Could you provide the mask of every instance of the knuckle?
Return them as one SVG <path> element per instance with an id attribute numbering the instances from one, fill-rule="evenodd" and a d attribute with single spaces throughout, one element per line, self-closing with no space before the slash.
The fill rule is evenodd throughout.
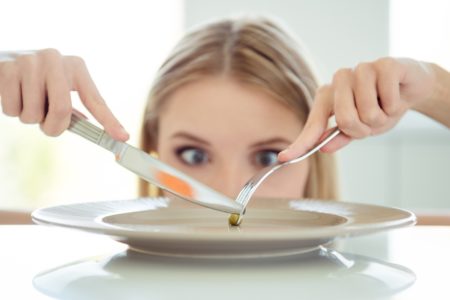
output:
<path id="1" fill-rule="evenodd" d="M 16 60 L 19 67 L 29 69 L 29 68 L 33 69 L 36 67 L 37 63 L 35 54 L 25 54 L 17 57 Z"/>
<path id="2" fill-rule="evenodd" d="M 52 48 L 47 48 L 42 50 L 41 50 L 37 53 L 46 59 L 51 60 L 52 60 L 60 58 L 61 56 L 60 52 L 56 49 Z"/>
<path id="3" fill-rule="evenodd" d="M 20 86 L 19 75 L 19 71 L 16 64 L 12 62 L 5 62 L 0 69 L 0 93 L 4 93 L 6 90 L 10 90 L 12 89 Z"/>
<path id="4" fill-rule="evenodd" d="M 60 135 L 64 132 L 64 130 L 52 129 L 53 130 L 48 130 L 47 133 L 47 135 L 52 137 L 56 137 Z"/>
<path id="5" fill-rule="evenodd" d="M 321 95 L 325 95 L 329 93 L 332 89 L 331 85 L 327 84 L 325 85 L 323 85 L 317 88 L 316 92 L 316 96 Z"/>
<path id="6" fill-rule="evenodd" d="M 60 126 L 51 126 L 46 122 L 40 124 L 40 128 L 47 136 L 56 137 L 60 135 L 64 132 L 65 128 L 66 127 Z"/>
<path id="7" fill-rule="evenodd" d="M 368 111 L 370 112 L 365 112 L 361 113 L 361 116 L 360 116 L 363 123 L 368 125 L 371 126 L 378 126 L 382 124 L 383 123 L 383 119 L 379 112 Z"/>
<path id="8" fill-rule="evenodd" d="M 69 64 L 73 66 L 75 69 L 86 68 L 86 64 L 83 58 L 82 58 L 78 56 L 67 56 L 66 58 Z"/>
<path id="9" fill-rule="evenodd" d="M 42 67 L 43 72 L 51 72 L 53 69 L 61 64 L 61 55 L 58 50 L 51 48 L 47 49 L 41 50 L 36 54 L 39 56 L 39 62 L 42 64 L 43 68 Z"/>
<path id="10" fill-rule="evenodd" d="M 7 116 L 14 117 L 18 117 L 20 113 L 20 109 L 13 108 L 11 107 L 7 107 L 6 105 L 2 105 L 2 112 Z"/>
<path id="11" fill-rule="evenodd" d="M 17 67 L 15 63 L 11 61 L 1 62 L 0 73 L 0 84 L 5 80 L 18 77 L 18 72 Z"/>
<path id="12" fill-rule="evenodd" d="M 362 78 L 363 80 L 365 79 L 370 75 L 374 73 L 373 65 L 370 63 L 361 63 L 357 65 L 354 70 L 354 73 L 357 79 L 361 80 Z"/>
<path id="13" fill-rule="evenodd" d="M 358 64 L 357 64 L 354 69 L 355 72 L 358 73 L 364 73 L 371 69 L 371 67 L 369 63 L 363 62 Z"/>
<path id="14" fill-rule="evenodd" d="M 333 81 L 333 84 L 335 84 L 347 79 L 352 76 L 353 71 L 351 69 L 347 68 L 342 68 L 344 69 L 340 69 L 334 73 L 332 81 Z"/>
<path id="15" fill-rule="evenodd" d="M 401 110 L 399 106 L 395 105 L 388 105 L 386 109 L 385 110 L 386 114 L 390 116 L 396 116 L 400 114 Z"/>
<path id="16" fill-rule="evenodd" d="M 344 130 L 352 130 L 354 129 L 356 125 L 356 121 L 353 117 L 348 114 L 339 114 L 341 115 L 336 115 L 336 122 L 339 128 L 343 129 Z"/>
<path id="17" fill-rule="evenodd" d="M 326 86 L 322 86 L 317 89 L 314 98 L 314 103 L 327 103 L 327 102 L 331 104 L 334 100 L 334 96 L 333 87 L 330 85 L 324 85 Z M 317 108 L 318 107 L 313 105 L 314 106 L 310 109 L 313 110 Z"/>
<path id="18" fill-rule="evenodd" d="M 20 121 L 25 124 L 33 124 L 40 123 L 42 120 L 43 119 L 38 116 L 39 115 L 27 113 L 22 113 L 19 117 Z"/>
<path id="19" fill-rule="evenodd" d="M 63 132 L 54 128 L 45 127 L 41 127 L 41 129 L 47 136 L 56 137 L 58 136 Z"/>
<path id="20" fill-rule="evenodd" d="M 389 101 L 389 99 L 384 99 L 386 100 L 382 102 L 382 107 L 385 113 L 390 116 L 395 115 L 399 112 L 400 108 L 396 101 Z"/>
<path id="21" fill-rule="evenodd" d="M 384 57 L 375 61 L 374 64 L 377 69 L 384 69 L 388 70 L 393 69 L 397 67 L 397 62 L 394 58 L 390 57 Z"/>
<path id="22" fill-rule="evenodd" d="M 363 138 L 370 135 L 370 129 L 365 126 L 359 122 L 359 120 L 355 118 L 350 115 L 342 115 L 340 116 L 336 116 L 336 122 L 339 128 L 346 134 L 352 137 L 353 138 L 359 138 L 357 139 Z"/>

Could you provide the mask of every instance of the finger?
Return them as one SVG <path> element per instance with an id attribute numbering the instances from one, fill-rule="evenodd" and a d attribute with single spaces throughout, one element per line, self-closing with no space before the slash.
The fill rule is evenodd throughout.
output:
<path id="1" fill-rule="evenodd" d="M 106 132 L 112 137 L 117 140 L 126 141 L 129 137 L 129 135 L 110 110 L 101 96 L 86 67 L 82 60 L 73 56 L 72 62 L 76 67 L 74 75 L 74 86 L 79 95 L 82 102 L 99 123 L 104 127 Z"/>
<path id="2" fill-rule="evenodd" d="M 387 116 L 381 108 L 378 99 L 376 71 L 371 64 L 359 64 L 355 69 L 354 73 L 355 75 L 354 91 L 355 101 L 359 117 L 363 123 L 371 128 L 378 128 L 384 125 L 387 121 Z"/>
<path id="3" fill-rule="evenodd" d="M 328 123 L 328 119 L 332 112 L 332 99 L 330 99 L 333 90 L 328 86 L 324 86 L 317 91 L 314 103 L 304 127 L 297 139 L 286 149 L 279 153 L 278 158 L 280 162 L 284 162 L 290 160 L 303 154 L 314 146 L 323 132 L 325 131 Z"/>
<path id="4" fill-rule="evenodd" d="M 345 134 L 353 138 L 362 138 L 368 136 L 371 132 L 369 127 L 360 121 L 354 98 L 353 85 L 353 74 L 351 70 L 347 69 L 340 69 L 335 75 L 333 79 L 334 97 L 334 111 L 337 125 Z"/>
<path id="5" fill-rule="evenodd" d="M 22 110 L 21 89 L 19 74 L 17 68 L 14 63 L 10 62 L 3 62 L 2 65 L 0 79 L 0 93 L 2 110 L 4 114 L 10 116 L 15 117 L 19 116 Z"/>
<path id="6" fill-rule="evenodd" d="M 400 90 L 401 86 L 400 83 L 401 75 L 395 64 L 388 59 L 378 61 L 377 74 L 378 79 L 377 82 L 377 88 L 379 95 L 381 107 L 387 116 L 396 116 L 402 111 L 401 107 Z"/>
<path id="7" fill-rule="evenodd" d="M 348 144 L 352 141 L 352 138 L 346 135 L 344 135 L 346 134 L 342 132 L 334 138 L 321 148 L 320 149 L 321 152 L 328 153 L 332 153 L 342 148 Z M 323 134 L 319 140 L 320 141 L 321 141 L 327 137 L 328 137 L 331 132 L 335 130 L 335 128 L 331 128 L 324 132 Z"/>
<path id="8" fill-rule="evenodd" d="M 47 101 L 48 105 L 48 111 L 44 121 L 41 125 L 41 129 L 49 136 L 58 136 L 69 127 L 72 110 L 72 104 L 70 96 L 70 88 L 65 76 L 64 69 L 60 63 L 48 70 L 46 78 Z"/>
<path id="9" fill-rule="evenodd" d="M 36 123 L 40 123 L 44 120 L 45 112 L 45 98 L 44 79 L 39 74 L 39 68 L 34 56 L 30 55 L 22 56 L 17 60 L 21 71 L 21 87 L 22 105 L 23 107 L 20 116 L 20 120 L 24 123 L 32 124 Z"/>

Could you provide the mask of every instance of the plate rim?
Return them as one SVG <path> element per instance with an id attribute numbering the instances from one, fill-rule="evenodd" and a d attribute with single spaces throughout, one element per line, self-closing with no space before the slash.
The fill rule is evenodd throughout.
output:
<path id="1" fill-rule="evenodd" d="M 102 206 L 124 202 L 130 204 L 139 201 L 164 201 L 169 204 L 171 199 L 163 197 L 146 197 L 144 198 L 134 198 L 127 200 L 113 200 L 78 203 L 59 205 L 54 205 L 37 209 L 32 214 L 33 221 L 38 224 L 49 225 L 75 229 L 115 237 L 124 237 L 130 239 L 153 239 L 163 241 L 175 240 L 180 241 L 186 240 L 193 241 L 205 241 L 212 242 L 216 241 L 237 242 L 247 242 L 282 241 L 318 239 L 332 239 L 340 237 L 344 237 L 362 235 L 387 230 L 414 225 L 416 222 L 416 216 L 410 211 L 405 209 L 394 207 L 362 203 L 317 199 L 283 199 L 289 202 L 287 203 L 296 202 L 319 204 L 329 204 L 343 206 L 385 209 L 392 210 L 405 214 L 405 218 L 375 223 L 361 223 L 355 222 L 355 218 L 344 216 L 348 222 L 332 226 L 316 227 L 307 231 L 298 231 L 278 232 L 269 236 L 264 233 L 250 233 L 243 231 L 237 233 L 222 234 L 202 232 L 201 234 L 192 232 L 185 232 L 181 233 L 164 231 L 160 232 L 137 231 L 109 224 L 101 221 L 105 217 L 121 213 L 136 212 L 141 210 L 132 209 L 120 211 L 116 211 L 98 212 L 84 221 L 78 220 L 78 225 L 65 219 L 57 218 L 52 220 L 51 211 L 57 209 L 75 208 L 81 206 Z M 289 207 L 291 210 L 296 208 Z"/>

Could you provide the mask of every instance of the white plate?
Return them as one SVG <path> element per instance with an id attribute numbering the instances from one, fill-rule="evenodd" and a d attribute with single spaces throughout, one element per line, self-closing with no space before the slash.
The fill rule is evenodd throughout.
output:
<path id="1" fill-rule="evenodd" d="M 287 255 L 309 251 L 332 241 L 338 237 L 358 235 L 415 224 L 415 216 L 410 212 L 400 209 L 364 204 L 319 200 L 254 199 L 249 208 L 240 227 L 230 227 L 227 221 L 228 215 L 223 213 L 190 204 L 183 201 L 166 198 L 140 198 L 140 199 L 74 204 L 39 209 L 31 214 L 36 223 L 62 226 L 107 235 L 118 241 L 128 244 L 132 249 L 155 254 L 177 256 L 242 257 Z"/>

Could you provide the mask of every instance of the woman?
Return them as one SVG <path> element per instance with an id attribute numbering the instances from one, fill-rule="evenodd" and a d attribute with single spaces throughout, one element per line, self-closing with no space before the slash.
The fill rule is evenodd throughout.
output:
<path id="1" fill-rule="evenodd" d="M 174 51 L 162 68 L 152 90 L 145 116 L 143 131 L 142 146 L 149 151 L 158 151 L 161 159 L 175 164 L 197 178 L 208 180 L 213 177 L 223 181 L 225 177 L 215 176 L 219 170 L 206 175 L 189 165 L 180 165 L 180 161 L 202 163 L 211 159 L 211 154 L 196 145 L 178 148 L 174 153 L 173 145 L 166 143 L 167 123 L 174 102 L 182 103 L 181 95 L 198 91 L 195 81 L 202 88 L 232 86 L 231 90 L 245 90 L 265 103 L 275 107 L 283 114 L 283 107 L 296 108 L 278 119 L 295 115 L 299 124 L 292 121 L 286 122 L 299 130 L 306 127 L 290 149 L 280 154 L 280 160 L 287 160 L 304 152 L 323 134 L 328 116 L 335 114 L 338 125 L 345 134 L 331 143 L 325 150 L 332 151 L 342 146 L 352 138 L 359 138 L 384 132 L 393 127 L 407 109 L 415 109 L 449 126 L 450 114 L 450 73 L 436 65 L 408 59 L 385 58 L 373 62 L 360 64 L 356 68 L 339 70 L 330 85 L 322 86 L 316 94 L 313 107 L 306 124 L 304 124 L 309 107 L 308 93 L 313 97 L 317 83 L 289 37 L 269 21 L 240 19 L 229 22 L 218 22 L 197 30 L 187 36 Z M 84 104 L 110 135 L 119 140 L 126 141 L 128 135 L 106 105 L 94 84 L 82 60 L 77 57 L 62 56 L 55 50 L 50 49 L 31 53 L 0 53 L 0 92 L 2 109 L 6 115 L 17 116 L 25 123 L 40 123 L 43 131 L 50 136 L 58 135 L 68 127 L 71 112 L 70 91 L 77 90 Z M 326 168 L 311 161 L 308 172 L 308 182 L 296 182 L 297 186 L 304 186 L 304 190 L 295 192 L 309 197 L 334 198 L 336 194 L 333 187 L 334 183 L 317 183 L 323 180 L 323 176 L 313 170 L 316 164 L 319 171 Z M 241 122 L 226 122 L 210 135 L 219 136 L 230 131 L 239 132 L 244 129 L 263 125 L 247 122 L 254 119 L 254 105 L 249 105 L 246 122 L 237 129 L 228 127 Z M 253 156 L 265 164 L 273 162 L 274 153 L 284 146 L 278 145 Z M 195 128 L 212 128 L 216 117 L 212 117 Z M 235 194 L 236 187 L 226 189 L 217 183 L 211 183 L 226 193 Z M 148 188 L 141 182 L 140 194 L 148 195 Z M 237 142 L 233 141 L 225 144 L 241 144 L 247 138 L 247 134 Z M 276 190 L 276 196 L 288 188 L 284 187 Z M 228 81 L 217 82 L 225 73 Z M 209 62 L 209 69 L 202 63 L 203 57 Z M 205 116 L 202 105 L 197 116 Z M 191 124 L 199 118 L 191 118 L 185 124 Z M 202 43 L 203 47 L 192 45 L 193 41 Z M 164 145 L 168 145 L 169 152 L 165 154 Z M 215 39 L 211 32 L 216 32 L 219 39 Z M 300 169 L 295 176 L 306 173 Z M 251 169 L 246 167 L 243 174 Z"/>
<path id="2" fill-rule="evenodd" d="M 161 160 L 170 164 L 234 199 L 248 179 L 260 169 L 276 163 L 278 153 L 294 141 L 306 121 L 318 83 L 301 49 L 287 33 L 270 20 L 263 18 L 240 18 L 215 22 L 202 26 L 187 34 L 175 48 L 161 67 L 149 96 L 142 129 L 141 148 L 151 153 L 156 153 Z M 255 195 L 270 197 L 285 197 L 294 198 L 307 197 L 329 199 L 337 199 L 334 159 L 329 155 L 319 153 L 303 163 L 287 167 L 271 176 L 257 191 Z M 151 194 L 148 182 L 140 181 L 140 197 Z"/>

